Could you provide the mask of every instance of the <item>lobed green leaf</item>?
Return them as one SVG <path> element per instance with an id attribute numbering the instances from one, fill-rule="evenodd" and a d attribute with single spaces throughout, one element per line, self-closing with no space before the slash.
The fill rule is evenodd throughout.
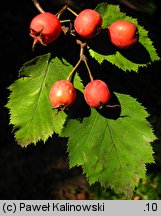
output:
<path id="1" fill-rule="evenodd" d="M 66 123 L 62 135 L 69 138 L 68 147 L 70 162 L 70 167 L 79 166 L 81 165 L 90 183 L 100 182 L 103 187 L 112 187 L 116 192 L 123 193 L 128 197 L 132 196 L 133 191 L 138 184 L 140 179 L 145 178 L 146 170 L 146 163 L 154 163 L 153 155 L 153 151 L 150 143 L 156 139 L 150 124 L 146 119 L 148 115 L 143 106 L 130 96 L 116 93 L 116 94 L 121 106 L 121 114 L 117 119 L 107 118 L 106 116 L 102 115 L 95 109 L 91 109 L 91 115 L 85 118 L 82 123 L 74 119 L 69 119 Z"/>
<path id="2" fill-rule="evenodd" d="M 23 65 L 23 66 L 20 70 L 20 78 L 13 83 L 9 88 L 10 94 L 8 102 L 6 106 L 9 110 L 10 116 L 10 122 L 14 127 L 15 138 L 20 146 L 26 146 L 31 143 L 35 144 L 40 140 L 47 141 L 48 137 L 53 135 L 53 133 L 61 133 L 63 126 L 66 120 L 67 114 L 64 112 L 58 112 L 57 110 L 53 110 L 49 100 L 49 93 L 50 89 L 54 82 L 61 79 L 66 79 L 69 73 L 72 69 L 72 67 L 69 63 L 64 60 L 61 60 L 57 58 L 52 58 L 51 54 L 44 54 L 46 55 L 39 56 Z M 76 84 L 80 81 L 77 77 Z"/>
<path id="3" fill-rule="evenodd" d="M 115 65 L 124 71 L 133 71 L 138 72 L 139 68 L 142 67 L 146 67 L 153 62 L 156 61 L 160 60 L 160 58 L 157 53 L 153 43 L 148 36 L 148 31 L 138 24 L 137 19 L 127 16 L 126 13 L 121 12 L 119 6 L 117 5 L 112 5 L 104 3 L 97 5 L 99 6 L 95 9 L 101 14 L 103 21 L 102 29 L 103 28 L 104 29 L 104 33 L 100 35 L 93 43 L 97 45 L 93 46 L 93 44 L 89 42 L 89 52 L 91 56 L 97 60 L 100 64 L 104 61 L 107 61 Z M 106 30 L 113 22 L 119 20 L 127 20 L 133 23 L 137 26 L 138 29 L 139 39 L 138 43 L 134 46 L 130 48 L 126 49 L 120 49 L 113 46 L 110 42 L 108 36 L 107 30 Z M 97 42 L 98 42 L 101 41 L 99 50 L 97 48 L 98 46 Z M 104 38 L 102 35 L 104 34 Z"/>

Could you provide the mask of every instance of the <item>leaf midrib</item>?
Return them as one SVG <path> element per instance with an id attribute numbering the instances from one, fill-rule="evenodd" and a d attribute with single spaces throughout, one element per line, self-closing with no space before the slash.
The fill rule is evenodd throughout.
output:
<path id="1" fill-rule="evenodd" d="M 26 137 L 31 126 L 34 120 L 36 111 L 38 110 L 38 104 L 40 100 L 41 94 L 43 87 L 44 84 L 47 78 L 49 71 L 49 63 L 48 63 L 45 71 L 47 71 L 43 74 L 45 75 L 42 74 L 44 73 L 40 74 L 44 76 L 40 89 L 38 94 L 37 95 L 36 100 L 35 98 L 36 103 L 35 101 L 35 106 L 33 107 L 36 107 L 32 109 L 35 111 L 32 112 L 32 116 L 30 121 L 29 122 L 28 126 L 26 130 L 25 137 Z"/>

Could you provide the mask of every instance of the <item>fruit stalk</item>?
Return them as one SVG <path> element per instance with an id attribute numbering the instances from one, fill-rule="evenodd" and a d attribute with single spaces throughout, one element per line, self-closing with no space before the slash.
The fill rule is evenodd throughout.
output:
<path id="1" fill-rule="evenodd" d="M 37 0 L 32 0 L 33 2 L 33 3 L 40 13 L 44 13 L 45 12 L 42 8 Z"/>
<path id="2" fill-rule="evenodd" d="M 79 40 L 77 40 L 77 44 L 80 44 L 81 49 L 80 50 L 80 58 L 83 62 L 84 61 L 85 64 L 89 75 L 91 81 L 93 81 L 94 80 L 91 72 L 89 66 L 87 62 L 87 59 L 85 55 L 84 54 L 84 46 L 85 48 L 87 44 L 85 43 L 83 43 Z"/>
<path id="3" fill-rule="evenodd" d="M 67 8 L 66 4 L 61 10 L 56 13 L 56 16 L 59 18 L 63 12 L 67 9 Z"/>
<path id="4" fill-rule="evenodd" d="M 91 81 L 93 81 L 93 77 L 91 73 L 90 69 L 88 65 L 86 56 L 84 54 L 84 48 L 85 48 L 87 44 L 82 42 L 83 41 L 78 40 L 76 41 L 80 46 L 80 57 L 77 63 L 70 73 L 69 74 L 67 78 L 67 80 L 70 80 L 73 74 L 83 60 L 85 64 L 89 75 Z"/>
<path id="5" fill-rule="evenodd" d="M 77 17 L 79 15 L 70 8 L 68 7 L 67 6 L 67 10 L 71 12 L 71 13 Z"/>
<path id="6" fill-rule="evenodd" d="M 67 78 L 67 79 L 69 82 L 73 74 L 76 70 L 80 64 L 82 60 L 81 58 L 80 58 L 75 66 L 69 74 Z"/>
<path id="7" fill-rule="evenodd" d="M 77 13 L 70 8 L 65 5 L 61 10 L 57 12 L 56 16 L 59 17 L 60 17 L 62 13 L 64 13 L 65 10 L 67 10 L 71 12 L 71 13 L 77 17 L 79 15 Z"/>
<path id="8" fill-rule="evenodd" d="M 92 75 L 89 67 L 87 62 L 87 58 L 86 60 L 83 60 L 86 66 L 90 79 L 90 81 L 93 81 L 94 79 Z"/>

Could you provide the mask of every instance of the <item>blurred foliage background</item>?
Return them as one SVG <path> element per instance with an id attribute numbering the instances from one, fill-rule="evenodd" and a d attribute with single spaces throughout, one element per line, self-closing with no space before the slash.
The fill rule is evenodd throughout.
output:
<path id="1" fill-rule="evenodd" d="M 3 2 L 3 7 L 1 8 L 0 19 L 1 26 L 0 35 L 1 42 L 0 47 L 1 70 L 0 77 L 0 112 L 1 116 L 0 143 L 0 199 L 107 199 L 111 200 L 120 199 L 127 199 L 121 194 L 115 194 L 111 189 L 103 190 L 98 183 L 90 187 L 80 168 L 69 169 L 68 164 L 68 156 L 66 152 L 66 140 L 55 136 L 49 139 L 45 145 L 40 142 L 36 146 L 31 145 L 24 149 L 17 145 L 12 134 L 12 126 L 9 126 L 9 117 L 8 110 L 4 107 L 7 102 L 7 98 L 9 95 L 7 88 L 18 76 L 18 72 L 22 64 L 44 51 L 38 48 L 34 53 L 31 48 L 32 44 L 32 40 L 29 36 L 29 25 L 30 21 L 38 12 L 31 0 L 24 1 L 18 0 L 9 0 Z M 125 83 L 124 91 L 137 98 L 147 109 L 150 114 L 149 120 L 153 126 L 158 140 L 153 143 L 154 155 L 156 164 L 147 165 L 147 177 L 146 181 L 140 181 L 139 187 L 136 190 L 132 199 L 142 199 L 147 200 L 161 198 L 161 86 L 161 76 L 160 74 L 161 62 L 156 62 L 147 68 L 139 70 L 139 74 L 134 73 L 124 74 L 120 73 L 120 81 Z M 144 26 L 149 32 L 149 36 L 154 43 L 154 45 L 161 57 L 161 6 L 159 0 L 114 0 L 105 2 L 115 4 L 119 4 L 122 11 L 126 12 L 130 16 L 137 18 L 140 25 Z M 95 8 L 97 4 L 106 1 L 90 0 L 39 0 L 40 3 L 44 9 L 56 13 L 59 9 L 66 4 L 77 12 L 87 8 Z M 110 70 L 115 70 L 115 67 L 111 66 Z M 106 63 L 102 66 L 106 68 Z"/>

